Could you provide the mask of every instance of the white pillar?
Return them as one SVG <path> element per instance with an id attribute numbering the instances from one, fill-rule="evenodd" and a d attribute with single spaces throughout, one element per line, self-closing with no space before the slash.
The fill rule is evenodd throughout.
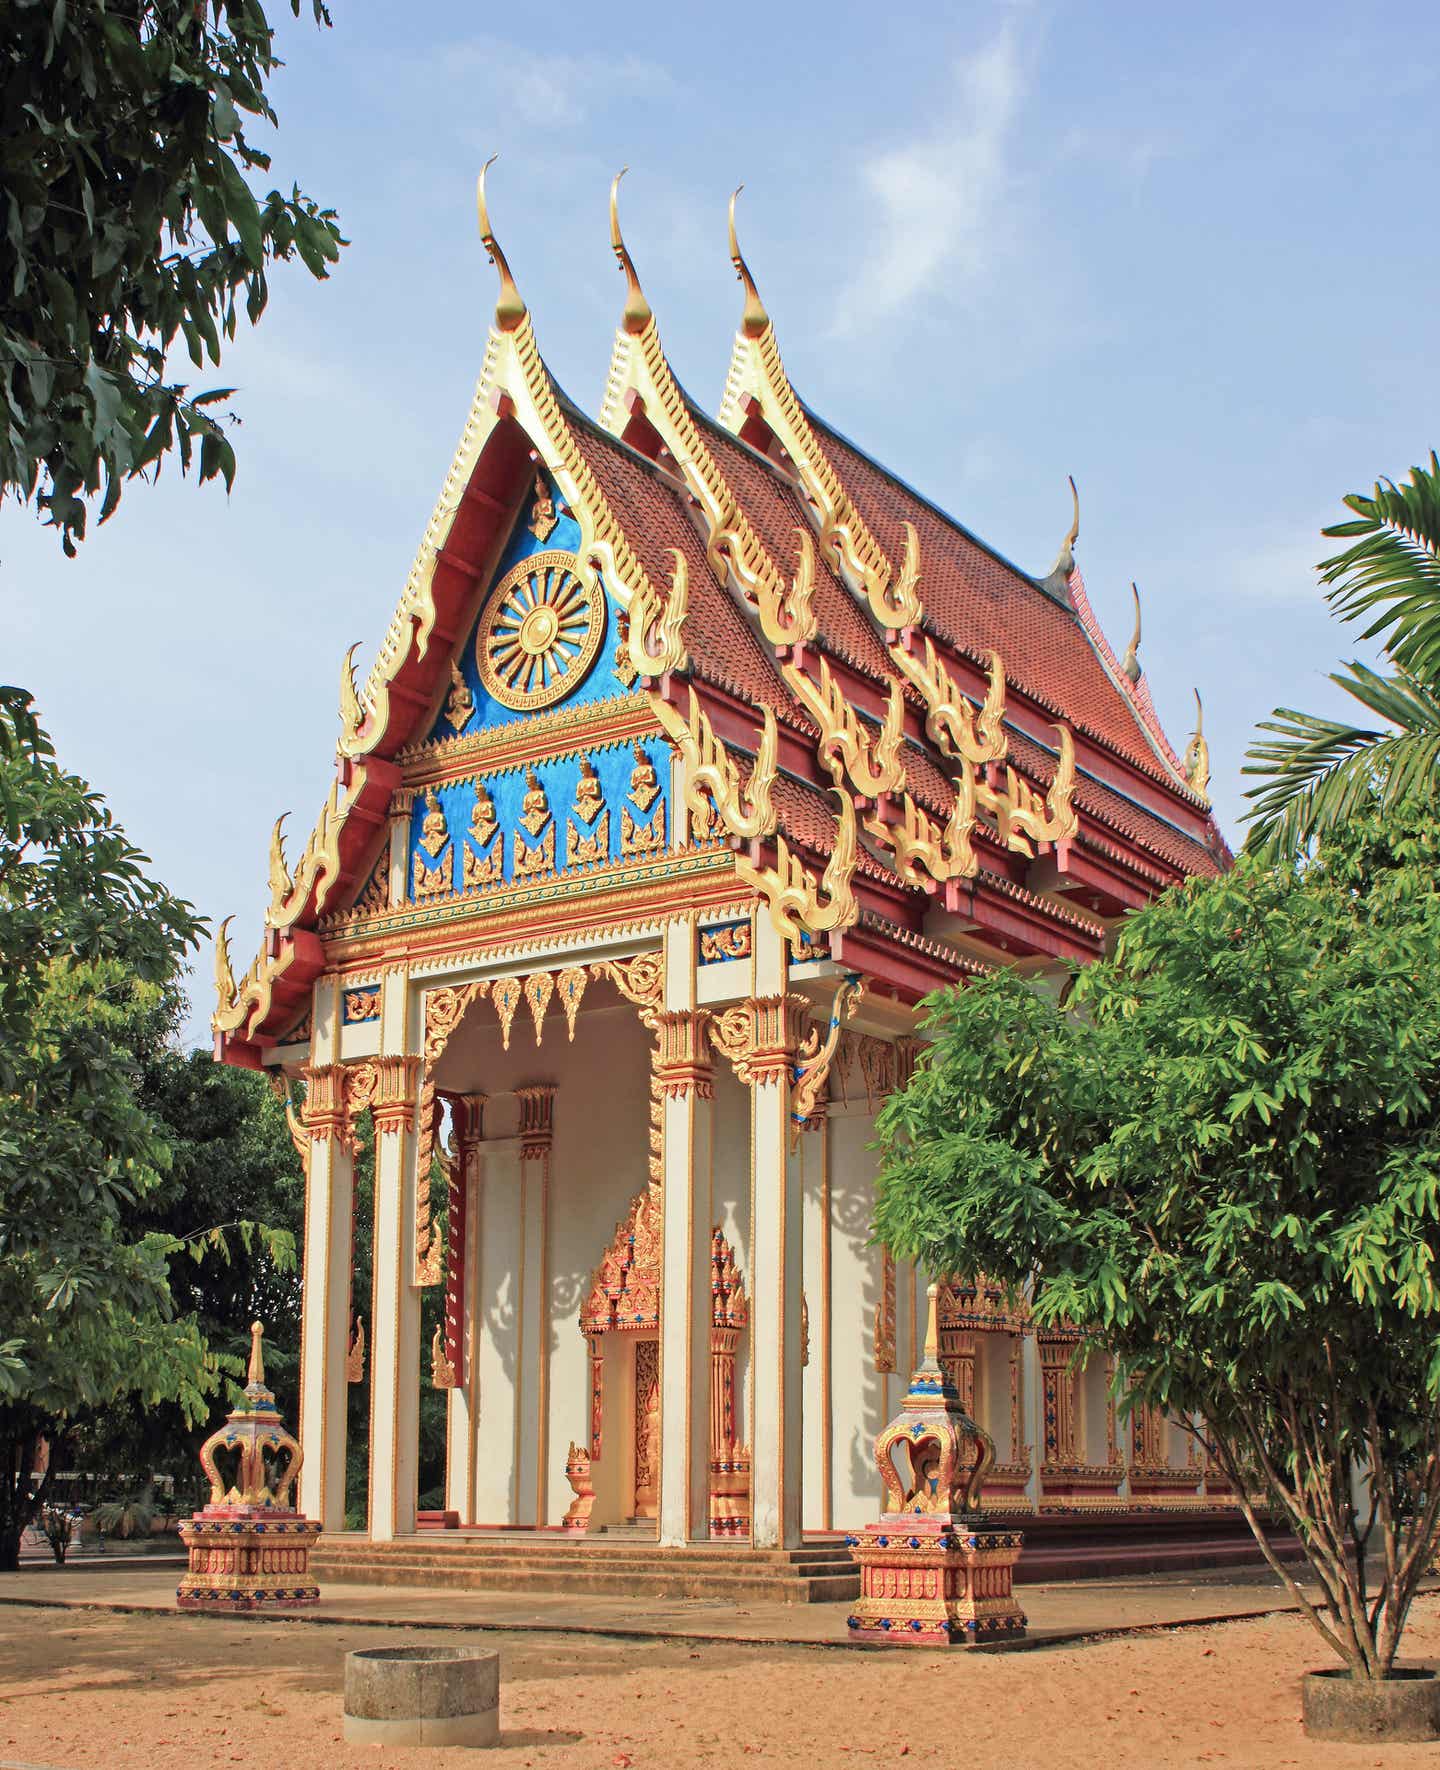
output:
<path id="1" fill-rule="evenodd" d="M 347 1134 L 343 1066 L 332 1062 L 308 1069 L 304 1122 L 309 1132 L 303 1250 L 299 1436 L 304 1455 L 299 1484 L 299 1507 L 327 1531 L 343 1530 L 345 1518 L 347 1388 L 353 1200 L 353 1162 Z"/>
<path id="2" fill-rule="evenodd" d="M 370 1534 L 373 1540 L 388 1540 L 414 1532 L 418 1473 L 418 1417 L 420 1366 L 420 1290 L 414 1286 L 415 1234 L 416 1097 L 420 1059 L 409 1050 L 412 1032 L 407 974 L 389 972 L 381 983 L 381 1056 L 376 1059 L 377 1079 L 372 1111 L 375 1130 L 373 1296 L 370 1353 Z"/>
<path id="3" fill-rule="evenodd" d="M 829 1125 L 827 1108 L 822 1103 L 818 1127 L 802 1133 L 803 1177 L 802 1311 L 808 1318 L 808 1362 L 802 1366 L 803 1408 L 803 1525 L 808 1530 L 830 1530 L 831 1505 L 830 1488 L 831 1429 L 829 1389 L 827 1219 L 829 1205 L 827 1180 Z"/>
<path id="4" fill-rule="evenodd" d="M 754 945 L 754 1047 L 748 1061 L 752 1117 L 751 1433 L 752 1453 L 752 1539 L 755 1546 L 795 1547 L 800 1544 L 803 1437 L 801 1374 L 802 1155 L 790 1149 L 790 1073 L 805 1020 L 802 1003 L 787 994 L 787 954 L 767 915 L 756 917 Z"/>
<path id="5" fill-rule="evenodd" d="M 714 1091 L 707 1030 L 710 1016 L 695 1006 L 696 977 L 693 923 L 677 918 L 666 925 L 664 1008 L 659 1014 L 656 1076 L 662 1095 L 663 1209 L 660 1361 L 661 1427 L 659 1542 L 672 1545 L 709 1537 L 711 1271 L 710 1267 Z"/>
<path id="6" fill-rule="evenodd" d="M 472 1220 L 477 1248 L 477 1286 L 473 1304 L 477 1320 L 474 1511 L 472 1522 L 493 1526 L 517 1522 L 516 1468 L 520 1425 L 518 1371 L 521 1311 L 521 1178 L 520 1139 L 516 1137 L 487 1141 L 480 1146 L 476 1213 Z"/>

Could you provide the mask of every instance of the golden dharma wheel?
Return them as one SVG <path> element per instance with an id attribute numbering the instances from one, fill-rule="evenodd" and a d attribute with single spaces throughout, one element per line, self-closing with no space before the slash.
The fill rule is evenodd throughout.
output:
<path id="1" fill-rule="evenodd" d="M 513 567 L 497 585 L 480 623 L 475 645 L 480 679 L 488 694 L 508 708 L 529 711 L 552 705 L 576 688 L 593 665 L 603 639 L 605 616 L 604 594 L 597 580 L 587 586 L 574 572 L 575 555 L 555 550 L 531 555 Z"/>

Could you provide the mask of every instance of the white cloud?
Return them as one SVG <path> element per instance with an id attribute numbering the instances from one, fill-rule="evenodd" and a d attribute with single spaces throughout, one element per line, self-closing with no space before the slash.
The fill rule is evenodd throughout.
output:
<path id="1" fill-rule="evenodd" d="M 596 101 L 610 106 L 638 101 L 669 100 L 680 90 L 672 74 L 659 64 L 633 54 L 580 56 L 533 50 L 524 45 L 487 35 L 445 47 L 433 60 L 449 76 L 483 73 L 488 107 L 494 112 L 550 128 L 570 128 L 585 121 Z"/>
<path id="2" fill-rule="evenodd" d="M 952 102 L 940 121 L 907 142 L 875 154 L 860 170 L 865 190 L 865 261 L 837 296 L 834 332 L 850 336 L 880 317 L 891 317 L 945 278 L 974 278 L 987 267 L 987 229 L 1008 180 L 1007 152 L 1024 85 L 1012 28 L 1007 24 L 987 46 L 955 64 Z"/>
<path id="3" fill-rule="evenodd" d="M 1224 598 L 1245 602 L 1321 604 L 1323 593 L 1318 581 L 1317 562 L 1336 550 L 1333 544 L 1320 535 L 1318 523 L 1293 533 L 1256 539 L 1252 544 L 1235 549 L 1229 558 L 1217 564 L 1210 573 L 1215 590 Z"/>

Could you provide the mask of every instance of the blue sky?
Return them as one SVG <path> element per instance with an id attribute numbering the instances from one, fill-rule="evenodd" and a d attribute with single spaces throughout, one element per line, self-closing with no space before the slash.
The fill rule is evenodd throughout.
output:
<path id="1" fill-rule="evenodd" d="M 1344 700 L 1323 678 L 1354 642 L 1325 612 L 1312 572 L 1343 493 L 1403 472 L 1440 440 L 1440 263 L 1431 192 L 1440 134 L 1440 25 L 1433 5 L 1221 4 L 1200 8 L 1108 3 L 876 8 L 852 4 L 719 8 L 559 3 L 528 17 L 436 0 L 415 10 L 338 0 L 330 33 L 296 23 L 276 0 L 287 67 L 277 80 L 276 177 L 337 206 L 352 244 L 330 283 L 278 270 L 268 314 L 206 383 L 239 386 L 236 489 L 136 485 L 72 563 L 26 510 L 0 510 L 2 674 L 33 689 L 66 763 L 92 778 L 169 884 L 214 918 L 236 911 L 236 956 L 248 963 L 263 911 L 269 823 L 285 808 L 303 841 L 331 774 L 340 654 L 360 639 L 362 668 L 388 621 L 455 444 L 478 372 L 495 285 L 474 233 L 473 177 L 492 151 L 491 210 L 556 378 L 586 409 L 597 409 L 624 287 L 607 248 L 607 184 L 625 163 L 624 225 L 677 375 L 706 406 L 717 406 L 740 301 L 725 252 L 725 199 L 742 180 L 741 235 L 798 389 L 831 421 L 1021 565 L 1047 570 L 1068 520 L 1067 472 L 1082 489 L 1081 569 L 1117 650 L 1128 638 L 1131 578 L 1146 600 L 1142 662 L 1176 744 L 1190 730 L 1192 684 L 1205 696 L 1217 811 L 1233 836 L 1242 810 L 1240 762 L 1256 721 L 1278 703 L 1334 711 Z M 197 960 L 197 1038 L 210 1012 L 208 950 Z"/>

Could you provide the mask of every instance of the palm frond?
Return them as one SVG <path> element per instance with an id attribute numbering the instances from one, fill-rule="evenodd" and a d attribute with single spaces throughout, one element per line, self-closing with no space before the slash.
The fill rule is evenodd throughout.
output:
<path id="1" fill-rule="evenodd" d="M 1395 805 L 1416 793 L 1433 793 L 1440 778 L 1440 695 L 1404 672 L 1386 678 L 1355 661 L 1331 678 L 1369 711 L 1395 726 L 1392 732 L 1353 726 L 1290 709 L 1280 709 L 1258 729 L 1275 737 L 1251 745 L 1243 773 L 1268 777 L 1265 784 L 1246 793 L 1255 806 L 1245 817 L 1251 826 L 1245 847 L 1271 860 L 1300 852 L 1329 829 L 1343 825 L 1360 806 L 1378 797 L 1383 805 Z"/>
<path id="2" fill-rule="evenodd" d="M 1344 620 L 1370 619 L 1362 637 L 1379 638 L 1395 664 L 1431 687 L 1440 687 L 1440 459 L 1433 450 L 1429 466 L 1413 466 L 1408 483 L 1398 486 L 1388 480 L 1377 483 L 1371 496 L 1351 493 L 1344 501 L 1357 518 L 1323 530 L 1327 537 L 1350 540 L 1354 544 L 1321 564 L 1322 581 L 1332 586 L 1325 594 L 1337 614 Z"/>

